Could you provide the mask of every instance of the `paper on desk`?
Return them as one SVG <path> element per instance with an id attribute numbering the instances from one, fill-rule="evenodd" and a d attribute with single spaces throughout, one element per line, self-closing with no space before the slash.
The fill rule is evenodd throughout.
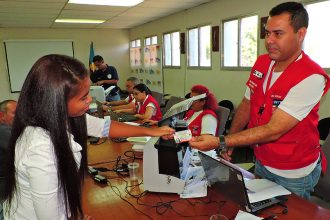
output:
<path id="1" fill-rule="evenodd" d="M 187 148 L 183 159 L 182 162 L 182 169 L 180 178 L 183 180 L 187 179 L 186 178 L 186 175 L 188 171 L 188 169 L 190 165 L 191 152 L 189 148 Z"/>
<path id="2" fill-rule="evenodd" d="M 141 125 L 140 124 L 135 122 L 123 122 L 126 124 L 137 126 Z"/>
<path id="3" fill-rule="evenodd" d="M 129 137 L 128 136 L 127 141 L 131 142 L 142 143 L 146 143 L 152 138 L 149 136 L 142 136 L 140 137 Z"/>
<path id="4" fill-rule="evenodd" d="M 193 167 L 189 166 L 185 181 L 185 186 L 183 191 L 180 195 L 181 198 L 190 198 L 203 197 L 207 195 L 207 182 L 205 178 L 205 174 L 202 166 L 197 167 Z"/>
<path id="5" fill-rule="evenodd" d="M 261 220 L 262 218 L 255 216 L 249 213 L 245 212 L 241 210 L 239 210 L 235 218 L 235 220 Z"/>
<path id="6" fill-rule="evenodd" d="M 143 152 L 144 148 L 145 145 L 141 144 L 135 144 L 132 146 L 132 150 L 139 152 Z"/>
<path id="7" fill-rule="evenodd" d="M 246 181 L 245 185 L 248 190 L 248 196 L 251 203 L 260 201 L 278 196 L 291 194 L 291 192 L 286 189 L 282 186 L 275 183 L 266 179 L 253 179 Z"/>

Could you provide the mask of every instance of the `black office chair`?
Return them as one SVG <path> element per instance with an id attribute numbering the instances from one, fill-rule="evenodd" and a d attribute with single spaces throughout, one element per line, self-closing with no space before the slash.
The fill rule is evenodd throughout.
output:
<path id="1" fill-rule="evenodd" d="M 320 140 L 323 140 L 324 141 L 327 137 L 329 133 L 330 129 L 330 117 L 326 117 L 328 118 L 324 118 L 320 120 L 319 121 L 318 125 L 318 129 L 320 136 Z"/>
<path id="2" fill-rule="evenodd" d="M 315 195 L 321 198 L 326 201 L 330 201 L 330 158 L 330 133 L 328 133 L 327 137 L 324 142 L 322 146 L 322 150 L 327 160 L 327 171 L 324 176 L 323 174 L 320 178 L 318 183 L 314 189 L 314 195 Z"/>
<path id="3" fill-rule="evenodd" d="M 218 103 L 219 106 L 224 107 L 230 110 L 229 114 L 228 119 L 226 122 L 224 133 L 225 134 L 227 134 L 230 128 L 234 112 L 234 107 L 233 103 L 229 100 L 223 100 Z"/>

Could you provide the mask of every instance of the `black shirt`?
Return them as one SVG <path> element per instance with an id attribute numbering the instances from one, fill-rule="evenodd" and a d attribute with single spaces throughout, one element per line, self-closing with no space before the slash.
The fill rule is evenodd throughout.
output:
<path id="1" fill-rule="evenodd" d="M 92 73 L 90 77 L 92 82 L 95 83 L 102 80 L 119 80 L 118 74 L 116 68 L 112 66 L 107 66 L 107 67 L 104 71 L 100 70 L 97 70 L 93 73 Z M 119 88 L 118 88 L 117 84 L 111 84 L 105 83 L 101 85 L 105 90 L 111 86 L 116 86 L 113 90 L 112 88 L 110 95 L 114 95 L 118 92 Z"/>

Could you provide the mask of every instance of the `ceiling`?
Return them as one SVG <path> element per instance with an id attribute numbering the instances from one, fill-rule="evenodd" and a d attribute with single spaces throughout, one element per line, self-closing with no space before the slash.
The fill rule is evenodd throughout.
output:
<path id="1" fill-rule="evenodd" d="M 72 4 L 67 4 L 68 0 L 0 0 L 0 28 L 109 28 L 122 29 L 135 27 L 154 20 L 194 7 L 213 0 L 147 0 L 133 7 L 103 6 Z M 101 24 L 79 24 L 57 23 L 53 22 L 58 18 L 65 19 L 90 19 L 107 20 Z"/>

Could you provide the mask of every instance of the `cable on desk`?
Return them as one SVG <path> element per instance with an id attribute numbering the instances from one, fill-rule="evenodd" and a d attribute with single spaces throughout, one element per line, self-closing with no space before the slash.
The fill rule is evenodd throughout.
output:
<path id="1" fill-rule="evenodd" d="M 120 198 L 127 203 L 137 211 L 148 218 L 149 219 L 153 220 L 153 218 L 147 214 L 138 209 L 131 203 L 129 201 L 122 197 L 121 193 L 118 187 L 112 185 L 110 181 L 108 181 L 108 184 L 116 195 Z M 115 188 L 116 190 L 114 190 Z M 117 190 L 117 192 L 115 191 Z"/>
<path id="2" fill-rule="evenodd" d="M 134 151 L 129 150 L 129 151 L 124 152 L 124 155 L 128 158 L 134 159 L 133 160 L 134 163 L 135 159 L 143 159 L 143 156 L 139 157 L 136 155 Z M 132 156 L 128 154 L 131 153 L 132 155 Z"/>

